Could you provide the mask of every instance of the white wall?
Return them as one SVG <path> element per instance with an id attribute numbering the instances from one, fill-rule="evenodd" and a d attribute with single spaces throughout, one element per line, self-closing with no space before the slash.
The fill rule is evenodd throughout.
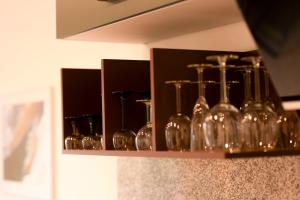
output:
<path id="1" fill-rule="evenodd" d="M 54 103 L 53 107 L 54 119 L 54 125 L 53 130 L 55 147 L 54 148 L 56 176 L 55 181 L 56 199 L 65 200 L 70 199 L 75 200 L 90 199 L 88 200 L 111 199 L 117 199 L 117 158 L 113 157 L 85 156 L 78 156 L 62 155 L 61 151 L 62 137 L 60 79 L 60 68 L 64 67 L 81 68 L 100 68 L 100 62 L 102 58 L 117 58 L 148 59 L 148 49 L 143 45 L 118 44 L 83 42 L 55 40 L 55 0 L 42 1 L 34 0 L 29 1 L 5 1 L 1 2 L 0 13 L 0 25 L 1 29 L 0 38 L 0 93 L 4 94 L 8 92 L 29 91 L 36 88 L 46 88 L 51 87 L 53 91 Z M 25 199 L 22 197 L 14 197 L 0 193 L 0 200 Z"/>
<path id="2" fill-rule="evenodd" d="M 79 68 L 99 68 L 101 58 L 136 59 L 149 59 L 149 47 L 168 47 L 197 48 L 207 49 L 230 50 L 240 49 L 247 50 L 253 49 L 254 44 L 247 32 L 242 24 L 233 25 L 235 31 L 231 32 L 227 26 L 219 29 L 213 29 L 200 33 L 189 35 L 185 38 L 181 37 L 169 40 L 153 43 L 148 46 L 140 45 L 105 43 L 81 42 L 58 40 L 55 39 L 55 0 L 42 1 L 34 0 L 29 1 L 5 1 L 1 2 L 0 13 L 0 25 L 1 29 L 0 36 L 0 93 L 14 92 L 31 90 L 37 88 L 46 88 L 51 87 L 53 90 L 53 103 L 54 124 L 53 128 L 54 140 L 55 180 L 55 199 L 64 200 L 70 199 L 75 200 L 90 199 L 88 200 L 111 199 L 117 199 L 117 157 L 79 156 L 62 155 L 61 150 L 62 136 L 60 80 L 60 68 L 64 67 Z M 25 199 L 25 198 L 8 196 L 2 193 L 0 187 L 0 199 L 11 200 Z M 243 41 L 236 42 L 236 37 L 231 40 L 227 37 L 240 31 L 239 34 Z M 199 35 L 203 38 L 200 40 L 196 39 Z M 223 38 L 220 43 L 219 37 Z"/>

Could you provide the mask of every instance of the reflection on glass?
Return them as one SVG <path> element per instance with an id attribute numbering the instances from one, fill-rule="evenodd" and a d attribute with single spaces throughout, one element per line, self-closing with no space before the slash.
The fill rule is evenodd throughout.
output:
<path id="1" fill-rule="evenodd" d="M 116 91 L 112 93 L 120 97 L 121 107 L 121 114 L 122 124 L 121 129 L 117 130 L 113 135 L 113 145 L 116 150 L 136 150 L 135 145 L 135 140 L 136 134 L 131 130 L 127 128 L 127 97 L 133 92 L 127 91 Z"/>
<path id="2" fill-rule="evenodd" d="M 187 84 L 191 82 L 187 80 L 178 80 L 176 81 L 166 81 L 166 84 L 174 84 L 176 91 L 176 114 L 172 115 L 169 119 L 168 123 L 166 125 L 165 130 L 165 134 L 167 149 L 171 151 L 189 151 L 190 149 L 190 121 L 189 117 L 182 113 L 181 110 L 181 89 L 183 84 Z"/>
<path id="3" fill-rule="evenodd" d="M 140 102 L 145 104 L 146 108 L 146 119 L 147 121 L 145 125 L 139 130 L 135 139 L 136 149 L 139 150 L 152 150 L 152 115 L 151 100 L 149 99 L 145 99 L 143 100 L 137 100 L 137 102 Z"/>
<path id="4" fill-rule="evenodd" d="M 205 121 L 203 125 L 204 131 L 204 139 L 205 149 L 209 150 L 220 149 L 224 149 L 230 152 L 236 152 L 240 151 L 241 147 L 240 135 L 239 134 L 241 115 L 238 109 L 231 104 L 230 104 L 227 92 L 226 81 L 226 70 L 229 66 L 225 63 L 229 60 L 234 59 L 238 59 L 238 56 L 234 55 L 223 55 L 219 56 L 211 56 L 207 57 L 208 60 L 217 61 L 220 72 L 220 102 L 216 105 L 206 114 Z"/>

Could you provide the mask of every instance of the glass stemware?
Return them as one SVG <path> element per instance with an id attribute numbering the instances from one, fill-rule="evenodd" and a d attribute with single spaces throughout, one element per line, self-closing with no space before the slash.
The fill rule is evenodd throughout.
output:
<path id="1" fill-rule="evenodd" d="M 136 150 L 135 145 L 135 140 L 136 134 L 131 130 L 127 128 L 127 97 L 133 92 L 127 91 L 116 91 L 112 93 L 120 97 L 121 107 L 121 114 L 122 124 L 121 129 L 117 130 L 113 135 L 113 145 L 116 150 Z"/>
<path id="2" fill-rule="evenodd" d="M 181 110 L 181 88 L 183 84 L 187 84 L 191 82 L 187 80 L 178 80 L 176 81 L 167 81 L 164 83 L 169 84 L 174 84 L 174 85 L 176 89 L 176 114 L 172 115 L 169 119 L 168 123 L 166 125 L 165 129 L 165 133 L 166 143 L 168 150 L 175 151 L 189 151 L 190 149 L 190 121 L 189 117 L 182 113 Z"/>
<path id="3" fill-rule="evenodd" d="M 88 135 L 84 137 L 83 136 L 82 143 L 83 149 L 88 150 L 93 150 L 94 148 L 95 141 L 94 138 L 95 133 L 94 132 L 95 128 L 94 127 L 94 120 L 92 115 L 83 115 L 83 118 L 87 118 L 89 126 L 89 135 Z"/>
<path id="4" fill-rule="evenodd" d="M 204 142 L 206 150 L 223 149 L 230 152 L 235 152 L 240 151 L 241 147 L 240 136 L 239 134 L 240 128 L 241 115 L 238 109 L 231 104 L 230 104 L 227 92 L 226 83 L 226 68 L 233 67 L 226 65 L 226 61 L 233 59 L 238 59 L 238 56 L 234 55 L 222 55 L 220 56 L 210 56 L 206 58 L 209 60 L 218 61 L 218 67 L 220 71 L 220 102 L 216 105 L 206 114 L 204 124 L 203 122 L 204 134 Z"/>
<path id="5" fill-rule="evenodd" d="M 295 149 L 300 147 L 300 136 L 299 117 L 296 111 L 284 111 L 284 110 L 280 112 L 277 123 L 278 123 L 280 136 L 280 146 L 281 148 L 290 149 Z"/>
<path id="6" fill-rule="evenodd" d="M 78 120 L 78 117 L 65 117 L 65 119 L 70 120 L 70 123 L 72 127 L 72 135 L 65 138 L 65 146 L 66 150 L 73 150 L 82 149 L 81 138 L 81 136 L 78 130 L 77 124 Z"/>
<path id="7" fill-rule="evenodd" d="M 101 150 L 102 148 L 102 135 L 98 134 L 96 130 L 96 118 L 99 118 L 95 115 L 87 114 L 82 116 L 83 119 L 87 119 L 89 126 L 89 135 L 86 136 L 82 138 L 82 143 L 83 149 L 90 150 Z"/>
<path id="8" fill-rule="evenodd" d="M 264 67 L 263 69 L 264 75 L 264 85 L 265 93 L 264 104 L 273 111 L 276 112 L 276 109 L 275 104 L 271 98 L 270 97 L 270 85 L 269 87 L 270 83 L 270 74 L 267 69 L 267 68 Z"/>
<path id="9" fill-rule="evenodd" d="M 241 59 L 244 61 L 251 62 L 253 66 L 255 82 L 255 96 L 254 103 L 248 107 L 248 109 L 243 113 L 242 127 L 243 145 L 243 149 L 247 151 L 252 150 L 261 150 L 266 151 L 274 149 L 276 145 L 278 138 L 278 127 L 276 122 L 277 120 L 277 114 L 271 110 L 263 103 L 261 99 L 260 82 L 260 67 L 261 57 L 245 57 Z"/>
<path id="10" fill-rule="evenodd" d="M 204 82 L 203 79 L 203 70 L 213 66 L 210 64 L 192 64 L 187 66 L 189 68 L 193 68 L 197 70 L 198 80 L 196 83 L 198 83 L 198 98 L 193 108 L 193 113 L 191 123 L 191 151 L 194 151 L 203 150 L 204 147 L 203 142 L 203 130 L 202 125 L 205 118 L 205 114 L 207 113 L 209 109 L 209 105 L 207 103 L 205 96 L 205 87 L 206 83 L 212 83 L 212 81 L 210 82 Z"/>
<path id="11" fill-rule="evenodd" d="M 253 100 L 251 92 L 251 78 L 252 66 L 245 65 L 243 66 L 238 66 L 237 68 L 243 73 L 244 89 L 244 99 L 242 104 L 240 108 L 241 112 L 244 113 L 247 108 L 252 104 L 253 104 Z"/>
<path id="12" fill-rule="evenodd" d="M 146 108 L 146 123 L 138 132 L 135 139 L 136 149 L 139 150 L 152 150 L 152 115 L 151 100 L 149 99 L 144 99 L 142 100 L 137 100 L 137 102 L 140 102 L 145 104 Z"/>

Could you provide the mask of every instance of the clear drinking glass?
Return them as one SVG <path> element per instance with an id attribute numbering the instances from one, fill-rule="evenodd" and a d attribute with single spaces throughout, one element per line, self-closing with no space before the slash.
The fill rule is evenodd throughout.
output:
<path id="1" fill-rule="evenodd" d="M 65 146 L 66 150 L 73 150 L 82 149 L 81 138 L 81 136 L 78 130 L 77 124 L 78 120 L 78 117 L 65 117 L 66 120 L 69 120 L 72 127 L 72 135 L 65 138 Z"/>
<path id="2" fill-rule="evenodd" d="M 241 147 L 240 134 L 240 127 L 241 115 L 238 109 L 229 102 L 226 85 L 226 68 L 231 67 L 225 64 L 227 61 L 233 59 L 238 59 L 238 56 L 234 55 L 221 55 L 219 56 L 210 56 L 206 58 L 209 60 L 218 61 L 218 67 L 220 71 L 220 102 L 216 105 L 206 114 L 204 124 L 203 122 L 204 134 L 204 142 L 206 150 L 223 149 L 230 152 L 236 152 L 240 151 Z"/>
<path id="3" fill-rule="evenodd" d="M 145 99 L 143 100 L 137 100 L 137 102 L 140 102 L 145 104 L 146 108 L 146 123 L 138 132 L 135 139 L 136 149 L 139 150 L 152 150 L 152 115 L 151 100 L 149 99 Z"/>
<path id="4" fill-rule="evenodd" d="M 198 82 L 197 80 L 198 86 L 198 98 L 195 104 L 193 109 L 193 113 L 191 123 L 191 151 L 197 151 L 202 150 L 204 149 L 203 140 L 203 130 L 202 125 L 204 121 L 205 117 L 205 115 L 208 111 L 209 110 L 209 106 L 205 98 L 205 87 L 206 83 L 212 83 L 212 81 L 210 82 L 204 82 L 203 79 L 203 71 L 204 69 L 212 67 L 212 65 L 210 64 L 191 64 L 186 67 L 196 69 L 198 77 Z"/>
<path id="5" fill-rule="evenodd" d="M 174 84 L 176 91 L 176 114 L 172 115 L 169 119 L 168 123 L 166 125 L 165 129 L 165 133 L 166 143 L 168 150 L 173 151 L 189 151 L 190 149 L 190 118 L 181 112 L 181 89 L 183 84 L 188 84 L 191 82 L 187 80 L 177 80 L 175 81 L 166 81 L 166 84 Z"/>
<path id="6" fill-rule="evenodd" d="M 112 93 L 120 97 L 121 107 L 121 114 L 122 124 L 121 129 L 117 130 L 113 135 L 113 145 L 116 150 L 136 150 L 135 145 L 135 140 L 136 134 L 131 130 L 127 128 L 127 97 L 133 92 L 127 91 L 116 91 Z"/>
<path id="7" fill-rule="evenodd" d="M 253 66 L 255 82 L 255 96 L 254 103 L 247 108 L 243 115 L 242 124 L 243 151 L 261 150 L 266 151 L 274 149 L 277 143 L 278 139 L 278 131 L 277 118 L 277 114 L 270 109 L 263 103 L 261 99 L 260 82 L 260 67 L 261 57 L 246 57 L 241 59 L 244 61 L 251 62 Z"/>

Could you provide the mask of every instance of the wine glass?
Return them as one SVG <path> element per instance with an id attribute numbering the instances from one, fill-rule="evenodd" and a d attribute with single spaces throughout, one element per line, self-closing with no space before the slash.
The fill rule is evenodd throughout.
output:
<path id="1" fill-rule="evenodd" d="M 241 71 L 243 75 L 244 87 L 244 99 L 242 104 L 240 108 L 240 110 L 243 114 L 247 108 L 252 104 L 253 104 L 253 100 L 251 92 L 251 78 L 252 66 L 250 65 L 242 65 L 244 66 L 240 66 L 236 67 L 240 70 L 237 71 Z"/>
<path id="2" fill-rule="evenodd" d="M 198 77 L 198 82 L 194 82 L 198 84 L 198 98 L 193 108 L 193 113 L 191 123 L 191 151 L 194 151 L 203 150 L 203 130 L 202 126 L 204 119 L 205 115 L 208 111 L 209 110 L 209 106 L 207 103 L 205 96 L 205 87 L 206 83 L 214 83 L 211 81 L 204 82 L 203 79 L 203 71 L 204 69 L 212 67 L 212 64 L 191 64 L 187 66 L 189 68 L 196 69 Z"/>
<path id="3" fill-rule="evenodd" d="M 291 149 L 295 149 L 300 147 L 300 136 L 299 117 L 296 111 L 283 111 L 285 110 L 281 111 L 277 121 L 279 128 L 281 143 L 280 147 L 281 146 L 282 148 Z"/>
<path id="4" fill-rule="evenodd" d="M 102 135 L 98 134 L 96 130 L 96 124 L 95 124 L 97 116 L 95 115 L 89 114 L 85 114 L 87 115 L 83 115 L 82 118 L 86 118 L 88 122 L 89 126 L 89 135 L 83 137 L 82 142 L 83 149 L 90 150 L 101 150 L 102 148 Z"/>
<path id="5" fill-rule="evenodd" d="M 272 110 L 272 111 L 276 112 L 276 109 L 275 104 L 271 98 L 270 97 L 270 91 L 269 93 L 270 89 L 269 85 L 270 83 L 270 74 L 266 67 L 263 68 L 264 76 L 265 95 L 264 102 L 265 106 L 266 106 Z"/>
<path id="6" fill-rule="evenodd" d="M 65 146 L 66 150 L 73 150 L 82 149 L 81 138 L 81 136 L 78 130 L 77 124 L 78 126 L 78 119 L 80 118 L 73 116 L 69 116 L 71 117 L 65 117 L 66 120 L 69 120 L 72 127 L 72 135 L 65 138 Z"/>
<path id="7" fill-rule="evenodd" d="M 85 136 L 84 138 L 83 136 L 82 143 L 83 149 L 88 150 L 93 150 L 94 148 L 95 141 L 94 138 L 95 132 L 94 134 L 95 129 L 94 124 L 94 120 L 92 115 L 86 114 L 88 115 L 83 115 L 82 118 L 87 118 L 89 126 L 89 135 Z"/>
<path id="8" fill-rule="evenodd" d="M 221 55 L 211 56 L 207 57 L 208 60 L 217 61 L 220 72 L 220 99 L 219 103 L 212 108 L 210 110 L 206 115 L 203 125 L 204 131 L 204 139 L 205 149 L 208 150 L 223 149 L 230 152 L 236 152 L 240 151 L 241 147 L 240 134 L 240 125 L 241 115 L 238 109 L 234 105 L 230 104 L 227 92 L 226 81 L 226 69 L 233 66 L 226 65 L 226 61 L 234 59 L 238 59 L 238 56 L 229 54 L 231 55 Z"/>
<path id="9" fill-rule="evenodd" d="M 241 59 L 244 61 L 251 62 L 253 67 L 254 72 L 255 86 L 255 96 L 254 103 L 247 108 L 243 115 L 242 124 L 243 146 L 244 151 L 258 150 L 256 149 L 266 151 L 274 149 L 278 140 L 278 131 L 277 118 L 277 114 L 266 106 L 261 100 L 260 81 L 260 67 L 261 57 L 245 57 Z"/>
<path id="10" fill-rule="evenodd" d="M 240 84 L 239 83 L 239 81 L 238 81 L 232 80 L 234 81 L 226 81 L 226 85 L 227 95 L 230 102 L 230 90 L 232 85 Z"/>
<path id="11" fill-rule="evenodd" d="M 145 104 L 146 108 L 146 123 L 138 132 L 135 139 L 136 149 L 139 150 L 152 150 L 152 119 L 151 100 L 149 99 L 144 99 L 142 100 L 137 100 L 137 102 L 140 102 Z"/>
<path id="12" fill-rule="evenodd" d="M 127 97 L 133 92 L 129 91 L 117 91 L 113 92 L 114 95 L 118 95 L 120 97 L 121 107 L 121 116 L 122 122 L 121 129 L 118 130 L 114 132 L 113 137 L 113 145 L 116 150 L 136 150 L 135 147 L 135 140 L 136 134 L 131 130 L 127 128 Z"/>
<path id="13" fill-rule="evenodd" d="M 173 81 L 167 81 L 164 83 L 169 84 L 174 84 L 176 91 L 176 114 L 174 114 L 170 117 L 168 122 L 166 125 L 165 129 L 165 133 L 166 143 L 168 150 L 173 151 L 189 151 L 190 149 L 190 118 L 181 112 L 181 91 L 182 85 L 192 83 L 188 80 L 177 80 Z"/>

